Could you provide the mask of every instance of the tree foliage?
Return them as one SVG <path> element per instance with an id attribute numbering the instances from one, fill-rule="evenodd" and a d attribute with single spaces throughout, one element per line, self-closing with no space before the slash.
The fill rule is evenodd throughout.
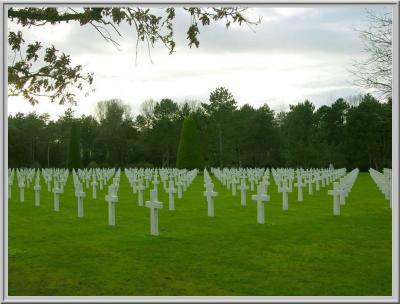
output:
<path id="1" fill-rule="evenodd" d="M 230 149 L 230 146 L 225 147 L 227 142 L 231 142 L 226 138 L 225 133 L 230 134 L 230 121 L 232 120 L 234 111 L 237 109 L 237 104 L 233 96 L 226 87 L 217 87 L 214 91 L 210 93 L 209 103 L 202 103 L 202 107 L 204 108 L 205 114 L 209 119 L 211 129 L 210 138 L 212 140 L 217 140 L 218 144 L 219 166 L 222 168 L 224 164 L 224 149 Z M 211 135 L 216 134 L 213 136 Z"/>
<path id="2" fill-rule="evenodd" d="M 365 170 L 371 167 L 378 169 L 391 166 L 391 100 L 379 102 L 371 95 L 366 94 L 356 103 L 340 98 L 330 105 L 323 105 L 317 109 L 311 101 L 305 101 L 291 106 L 287 112 L 275 112 L 266 104 L 256 108 L 246 103 L 239 107 L 230 97 L 230 106 L 213 107 L 213 109 L 228 108 L 226 120 L 223 131 L 223 154 L 219 153 L 220 149 L 219 134 L 210 106 L 211 102 L 198 103 L 192 102 L 178 103 L 170 99 L 146 101 L 141 108 L 141 112 L 135 116 L 130 113 L 129 108 L 120 100 L 99 101 L 95 117 L 91 115 L 75 118 L 72 110 L 68 110 L 56 120 L 50 120 L 48 115 L 39 115 L 32 113 L 24 115 L 20 113 L 9 117 L 9 166 L 14 167 L 30 167 L 35 163 L 45 167 L 66 167 L 67 163 L 71 124 L 79 125 L 82 153 L 85 157 L 84 165 L 88 166 L 92 162 L 101 167 L 131 167 L 135 166 L 158 167 L 176 167 L 184 117 L 190 117 L 196 126 L 199 145 L 203 154 L 205 166 L 220 166 L 221 156 L 224 166 L 243 167 L 325 167 L 332 163 L 337 167 L 358 168 Z"/>
<path id="3" fill-rule="evenodd" d="M 71 124 L 71 129 L 69 142 L 68 157 L 67 166 L 69 170 L 75 169 L 82 168 L 82 163 L 80 151 L 80 142 L 78 126 L 75 122 Z"/>
<path id="4" fill-rule="evenodd" d="M 203 158 L 202 149 L 198 138 L 197 129 L 195 121 L 192 118 L 188 117 L 183 120 L 182 128 L 178 150 L 177 155 L 176 168 L 196 169 L 204 169 L 204 162 Z"/>

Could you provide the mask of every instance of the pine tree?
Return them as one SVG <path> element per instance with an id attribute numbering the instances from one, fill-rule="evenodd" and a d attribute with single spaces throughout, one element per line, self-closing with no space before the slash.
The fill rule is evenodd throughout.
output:
<path id="1" fill-rule="evenodd" d="M 192 169 L 196 168 L 200 170 L 204 168 L 204 162 L 203 158 L 202 149 L 198 138 L 197 129 L 195 122 L 192 118 L 188 117 L 184 119 L 178 149 L 176 167 L 183 169 Z"/>
<path id="2" fill-rule="evenodd" d="M 71 126 L 70 138 L 68 156 L 67 166 L 69 170 L 80 168 L 82 167 L 81 157 L 80 152 L 80 143 L 78 126 L 76 123 L 72 123 Z"/>

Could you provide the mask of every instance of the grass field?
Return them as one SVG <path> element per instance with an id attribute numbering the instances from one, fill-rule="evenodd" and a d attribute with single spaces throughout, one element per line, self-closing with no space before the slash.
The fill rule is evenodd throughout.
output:
<path id="1" fill-rule="evenodd" d="M 268 188 L 272 200 L 266 204 L 266 225 L 256 224 L 256 203 L 250 200 L 250 192 L 246 208 L 240 205 L 240 193 L 235 197 L 216 180 L 215 189 L 219 194 L 215 202 L 215 218 L 207 218 L 207 204 L 203 194 L 203 177 L 197 177 L 181 199 L 176 199 L 176 211 L 168 211 L 168 197 L 159 186 L 159 200 L 165 203 L 159 214 L 160 237 L 150 236 L 149 209 L 137 206 L 137 195 L 132 193 L 126 178 L 122 173 L 116 212 L 116 227 L 107 226 L 107 204 L 104 199 L 106 188 L 98 192 L 98 200 L 91 200 L 91 189 L 87 189 L 84 204 L 84 218 L 77 218 L 77 204 L 70 175 L 65 191 L 60 197 L 60 213 L 53 212 L 53 197 L 42 184 L 41 207 L 34 207 L 34 188 L 25 191 L 25 202 L 20 204 L 15 179 L 11 199 L 8 203 L 8 268 L 8 295 L 13 296 L 55 295 L 59 296 L 130 295 L 237 295 L 243 296 L 280 295 L 285 296 L 316 295 L 391 295 L 391 208 L 367 173 L 360 173 L 339 218 L 332 215 L 332 197 L 327 195 L 328 186 L 310 197 L 304 187 L 304 202 L 298 203 L 296 189 L 289 195 L 289 211 L 283 213 L 281 194 L 277 193 L 275 185 Z M 149 198 L 149 190 L 145 191 L 145 199 Z"/>

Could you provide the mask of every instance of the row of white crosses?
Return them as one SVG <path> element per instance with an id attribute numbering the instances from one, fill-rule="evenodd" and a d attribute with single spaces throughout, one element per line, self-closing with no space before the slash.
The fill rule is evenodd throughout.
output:
<path id="1" fill-rule="evenodd" d="M 20 202 L 25 202 L 25 189 L 30 189 L 33 178 L 35 177 L 35 183 L 33 189 L 35 192 L 35 206 L 40 206 L 40 193 L 41 189 L 40 182 L 40 170 L 30 169 L 17 169 L 15 172 L 17 176 L 19 191 L 19 196 Z M 57 170 L 55 174 L 57 174 L 57 178 L 61 179 L 62 183 L 62 189 L 65 184 L 68 174 L 66 175 L 62 170 Z M 11 198 L 12 189 L 13 181 L 13 170 L 9 176 L 9 198 Z M 42 174 L 48 174 L 49 169 L 42 169 Z"/>
<path id="2" fill-rule="evenodd" d="M 247 178 L 250 182 L 250 191 L 254 191 L 254 185 L 258 186 L 256 194 L 252 195 L 252 200 L 257 201 L 257 222 L 263 224 L 265 221 L 264 203 L 269 201 L 268 188 L 270 184 L 269 178 L 271 174 L 277 187 L 278 192 L 282 194 L 282 210 L 286 212 L 289 208 L 289 202 L 288 195 L 293 189 L 293 181 L 297 179 L 296 185 L 298 189 L 298 202 L 303 202 L 303 193 L 302 188 L 308 184 L 308 194 L 313 195 L 314 183 L 316 192 L 317 191 L 346 174 L 346 169 L 307 169 L 309 170 L 299 169 L 295 170 L 290 168 L 264 169 L 229 169 L 225 168 L 221 170 L 212 167 L 212 172 L 227 188 L 232 190 L 232 196 L 236 196 L 236 188 L 237 184 L 241 193 L 241 205 L 246 207 L 246 192 L 248 188 L 246 181 Z"/>
<path id="3" fill-rule="evenodd" d="M 282 193 L 283 210 L 288 210 L 288 193 L 293 191 L 292 184 L 295 177 L 297 181 L 294 185 L 297 187 L 297 201 L 302 202 L 304 198 L 303 195 L 303 187 L 308 185 L 308 194 L 313 196 L 314 182 L 316 192 L 320 191 L 321 187 L 324 187 L 345 174 L 346 169 L 342 168 L 340 169 L 310 169 L 306 170 L 302 169 L 297 169 L 296 171 L 293 169 L 272 169 L 271 171 L 275 181 L 278 187 L 278 192 Z"/>
<path id="4" fill-rule="evenodd" d="M 146 202 L 146 207 L 150 209 L 150 234 L 155 236 L 159 236 L 158 213 L 158 209 L 163 208 L 163 203 L 158 200 L 157 179 L 157 172 L 154 176 L 153 182 L 154 188 L 150 192 L 150 200 Z M 163 182 L 164 188 L 169 195 L 169 210 L 171 211 L 175 210 L 174 203 L 174 198 L 173 196 L 176 191 L 173 184 L 173 180 L 169 179 L 169 187 L 166 187 L 166 182 L 168 174 L 164 174 L 167 169 L 163 169 L 164 171 L 159 170 L 160 176 L 164 175 Z M 186 187 L 191 184 L 198 173 L 197 168 L 188 172 L 186 170 L 180 171 L 175 171 L 175 172 L 183 172 L 183 174 L 179 175 L 184 181 L 183 183 L 186 191 Z M 170 172 L 170 178 L 174 175 L 174 171 L 171 171 Z"/>
<path id="5" fill-rule="evenodd" d="M 64 191 L 64 187 L 66 184 L 69 175 L 69 171 L 66 169 L 52 169 L 46 168 L 48 169 L 42 169 L 42 171 L 41 172 L 45 182 L 47 184 L 47 188 L 48 192 L 52 192 L 54 188 L 54 183 L 58 182 L 58 188 L 59 186 L 62 194 Z"/>
<path id="6" fill-rule="evenodd" d="M 211 168 L 211 172 L 219 179 L 221 183 L 227 187 L 227 189 L 232 191 L 232 196 L 236 196 L 236 191 L 239 184 L 243 178 L 248 178 L 250 183 L 250 191 L 254 191 L 255 184 L 256 184 L 262 179 L 265 174 L 268 175 L 270 170 L 260 169 L 259 168 L 253 169 L 248 168 L 244 169 L 243 168 L 237 169 L 232 168 L 232 169 L 225 168 L 221 170 L 215 168 Z"/>
<path id="7" fill-rule="evenodd" d="M 174 194 L 178 192 L 178 198 L 182 198 L 183 193 L 193 181 L 198 174 L 198 170 L 160 169 L 124 169 L 134 191 L 138 191 L 139 195 L 139 206 L 143 206 L 143 190 L 152 183 L 154 188 L 151 189 L 150 200 L 146 202 L 146 207 L 150 208 L 151 230 L 151 235 L 158 235 L 158 209 L 162 207 L 162 203 L 158 201 L 158 192 L 159 176 L 163 184 L 164 189 L 169 195 L 169 210 L 175 210 L 174 199 Z M 96 198 L 97 178 L 99 181 L 101 190 L 113 176 L 112 184 L 108 188 L 108 192 L 105 198 L 108 204 L 108 225 L 115 226 L 115 207 L 118 200 L 118 192 L 121 170 L 107 169 L 78 169 L 78 171 L 72 170 L 73 183 L 77 200 L 78 217 L 84 217 L 84 212 L 83 199 L 86 195 L 84 191 L 84 184 L 87 190 L 92 180 L 92 198 Z M 42 169 L 42 175 L 48 186 L 48 190 L 54 192 L 54 211 L 58 212 L 60 209 L 60 196 L 64 191 L 64 187 L 67 181 L 69 173 L 68 169 Z M 36 176 L 34 189 L 35 191 L 35 205 L 40 206 L 40 181 L 41 175 L 39 170 L 29 169 L 11 169 L 9 172 L 9 191 L 10 195 L 15 173 L 20 187 L 20 201 L 24 202 L 24 193 L 25 183 L 30 184 L 34 176 Z M 174 182 L 178 185 L 178 189 L 175 189 Z"/>
<path id="8" fill-rule="evenodd" d="M 250 190 L 253 191 L 256 184 L 257 189 L 256 193 L 250 197 L 257 203 L 257 223 L 264 224 L 265 222 L 265 209 L 264 204 L 270 200 L 270 198 L 267 193 L 268 189 L 270 172 L 267 168 L 266 170 L 257 168 L 255 169 L 229 169 L 225 168 L 222 170 L 215 168 L 211 168 L 212 172 L 227 188 L 232 190 L 232 196 L 236 196 L 236 188 L 240 189 L 241 197 L 240 202 L 242 206 L 246 206 L 246 192 L 249 188 L 246 183 L 246 178 L 248 178 L 250 182 Z M 210 179 L 205 169 L 205 181 Z"/>
<path id="9" fill-rule="evenodd" d="M 108 184 L 110 179 L 115 175 L 113 174 L 118 174 L 116 170 L 114 169 L 102 169 L 98 168 L 94 169 L 93 168 L 91 169 L 87 169 L 81 170 L 80 168 L 77 172 L 77 174 L 82 182 L 82 184 L 84 184 L 86 189 L 90 188 L 91 185 L 92 189 L 92 197 L 93 199 L 97 199 L 97 187 L 99 186 L 99 190 L 103 190 L 104 186 Z"/>
<path id="10" fill-rule="evenodd" d="M 35 182 L 34 188 L 35 194 L 35 206 L 40 206 L 40 192 L 41 190 L 40 179 L 42 175 L 49 191 L 53 192 L 53 203 L 55 212 L 60 212 L 60 194 L 64 193 L 64 188 L 67 182 L 69 174 L 68 169 L 41 169 L 41 175 L 39 170 L 37 170 L 36 175 L 34 169 L 25 169 L 21 170 L 16 170 L 19 181 L 20 193 L 20 201 L 24 202 L 24 196 L 25 180 L 29 183 L 35 175 Z M 83 198 L 85 197 L 85 193 L 83 190 L 83 180 L 88 183 L 87 179 L 90 174 L 94 180 L 97 176 L 105 183 L 112 177 L 115 171 L 114 169 L 100 169 L 80 170 L 77 171 L 73 170 L 73 180 L 75 191 L 75 196 L 77 197 L 78 213 L 78 217 L 83 217 L 84 213 L 83 210 Z M 94 186 L 93 194 L 93 198 L 96 198 L 96 191 Z M 13 174 L 9 174 L 11 182 Z M 78 177 L 79 175 L 82 179 L 82 183 Z M 9 190 L 11 194 L 11 189 L 9 189 Z"/>
<path id="11" fill-rule="evenodd" d="M 92 198 L 95 199 L 97 198 L 97 184 L 96 177 L 100 182 L 100 190 L 103 190 L 103 185 L 107 184 L 110 179 L 113 178 L 112 185 L 110 185 L 108 189 L 108 193 L 105 198 L 108 203 L 108 225 L 115 225 L 115 203 L 118 202 L 118 198 L 117 193 L 119 185 L 120 175 L 120 168 L 116 171 L 113 169 L 101 169 L 97 168 L 97 169 L 72 170 L 73 178 L 73 182 L 75 191 L 75 195 L 77 199 L 77 213 L 80 218 L 84 217 L 84 202 L 83 200 L 86 195 L 84 191 L 84 183 L 87 190 L 92 184 Z"/>
<path id="12" fill-rule="evenodd" d="M 19 196 L 20 202 L 24 202 L 25 200 L 25 188 L 30 188 L 30 185 L 35 174 L 35 169 L 17 169 L 15 172 L 17 179 L 19 190 Z M 9 180 L 9 198 L 11 198 L 12 187 L 13 181 L 13 177 L 13 173 L 8 175 L 11 177 L 11 183 Z"/>
<path id="13" fill-rule="evenodd" d="M 187 190 L 189 185 L 193 182 L 198 173 L 197 169 L 192 170 L 187 172 L 187 170 L 178 170 L 174 172 L 178 173 L 176 175 L 173 171 L 163 175 L 163 171 L 165 174 L 165 169 L 160 172 L 160 176 L 162 176 L 164 187 L 165 192 L 168 193 L 169 201 L 169 210 L 173 211 L 175 208 L 174 198 L 174 194 L 177 193 L 179 199 L 183 198 L 183 192 Z M 174 183 L 178 184 L 176 189 Z M 169 180 L 168 187 L 167 186 L 167 180 Z"/>
<path id="14" fill-rule="evenodd" d="M 392 207 L 392 170 L 387 168 L 384 168 L 382 173 L 374 169 L 370 168 L 369 171 L 371 177 L 374 181 L 380 190 L 384 195 L 385 199 L 389 200 L 389 205 L 391 209 Z"/>
<path id="15" fill-rule="evenodd" d="M 132 188 L 132 192 L 138 195 L 138 205 L 143 207 L 143 192 L 148 188 L 150 192 L 154 190 L 157 198 L 158 196 L 158 185 L 162 184 L 164 190 L 169 196 L 169 210 L 175 210 L 174 198 L 175 192 L 180 200 L 183 196 L 183 194 L 191 183 L 197 174 L 197 171 L 193 171 L 174 169 L 133 169 L 127 168 L 123 170 Z"/>
<path id="16" fill-rule="evenodd" d="M 64 169 L 64 170 L 55 171 L 54 170 L 52 175 L 50 171 L 45 173 L 43 176 L 46 176 L 47 180 L 46 181 L 51 183 L 51 177 L 53 180 L 53 184 L 54 184 L 53 188 L 54 200 L 53 198 L 54 206 L 54 211 L 59 213 L 60 209 L 60 194 L 64 193 L 64 188 L 68 178 L 69 173 L 68 169 Z"/>
<path id="17" fill-rule="evenodd" d="M 341 177 L 339 181 L 337 181 L 333 182 L 333 189 L 328 191 L 328 195 L 334 196 L 333 197 L 333 215 L 337 215 L 336 216 L 340 215 L 340 211 L 341 205 L 345 205 L 346 203 L 346 198 L 350 192 L 356 180 L 359 173 L 359 169 L 357 168 L 347 174 Z"/>
<path id="18" fill-rule="evenodd" d="M 316 191 L 319 191 L 321 187 L 325 187 L 344 174 L 346 171 L 345 167 L 340 169 L 314 169 L 308 170 L 298 169 L 297 172 L 298 181 L 300 176 L 305 179 L 305 184 L 308 184 L 308 194 L 311 195 L 313 194 L 313 182 L 315 183 L 315 187 Z"/>
<path id="19" fill-rule="evenodd" d="M 164 190 L 168 195 L 169 204 L 168 205 L 170 211 L 175 211 L 175 201 L 174 196 L 176 192 L 178 194 L 178 198 L 182 198 L 183 193 L 194 180 L 198 173 L 196 169 L 189 171 L 185 169 L 181 170 L 177 169 L 164 168 L 160 169 L 149 169 L 125 168 L 124 172 L 132 188 L 132 192 L 138 195 L 138 206 L 143 207 L 143 192 L 148 188 L 150 192 L 150 200 L 145 202 L 145 206 L 150 209 L 150 233 L 155 236 L 159 235 L 158 222 L 158 209 L 163 208 L 163 203 L 158 200 L 158 185 L 162 184 Z M 174 187 L 176 183 L 177 188 Z"/>

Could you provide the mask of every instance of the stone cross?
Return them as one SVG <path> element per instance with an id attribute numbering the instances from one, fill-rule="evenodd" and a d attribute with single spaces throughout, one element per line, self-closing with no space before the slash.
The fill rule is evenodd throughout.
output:
<path id="1" fill-rule="evenodd" d="M 329 190 L 328 193 L 328 195 L 332 195 L 333 197 L 333 214 L 336 215 L 340 215 L 340 200 L 339 198 L 343 191 L 344 190 L 339 189 L 339 184 L 338 182 L 334 182 L 333 185 L 333 190 Z"/>
<path id="2" fill-rule="evenodd" d="M 281 192 L 282 194 L 282 209 L 285 211 L 289 210 L 288 209 L 288 192 L 291 192 L 291 190 L 288 186 L 289 181 L 286 179 L 285 178 L 282 182 L 282 186 L 278 188 L 278 192 Z"/>
<path id="3" fill-rule="evenodd" d="M 303 200 L 303 190 L 302 188 L 304 185 L 302 181 L 302 177 L 300 176 L 298 176 L 297 179 L 297 183 L 294 185 L 297 186 L 298 192 L 297 190 L 298 198 L 298 202 L 302 202 Z"/>
<path id="4" fill-rule="evenodd" d="M 232 176 L 231 182 L 232 196 L 236 196 L 236 179 L 233 177 Z"/>
<path id="5" fill-rule="evenodd" d="M 142 207 L 143 205 L 143 192 L 145 189 L 145 187 L 141 181 L 140 181 L 136 188 L 137 189 L 138 197 L 138 206 Z"/>
<path id="6" fill-rule="evenodd" d="M 57 183 L 55 180 L 54 185 L 53 191 L 54 195 L 54 211 L 58 212 L 59 210 L 59 194 L 61 193 L 60 189 L 58 185 L 58 181 Z"/>
<path id="7" fill-rule="evenodd" d="M 51 183 L 50 176 L 47 180 L 47 186 L 48 192 L 51 192 Z"/>
<path id="8" fill-rule="evenodd" d="M 187 189 L 187 181 L 184 177 L 183 182 L 183 191 L 185 192 Z"/>
<path id="9" fill-rule="evenodd" d="M 269 178 L 265 178 L 262 183 L 263 187 L 263 193 L 267 195 L 268 195 L 268 187 L 270 184 L 269 180 L 267 179 Z"/>
<path id="10" fill-rule="evenodd" d="M 204 186 L 206 189 L 210 187 L 213 188 L 214 185 L 213 184 L 210 178 L 209 180 L 207 180 L 204 184 Z"/>
<path id="11" fill-rule="evenodd" d="M 150 210 L 150 224 L 151 228 L 150 231 L 151 235 L 157 236 L 159 235 L 158 226 L 158 209 L 162 208 L 163 206 L 162 202 L 160 202 L 156 199 L 156 195 L 154 190 L 152 190 L 150 194 L 150 201 L 146 201 L 146 207 L 151 209 Z"/>
<path id="12" fill-rule="evenodd" d="M 250 191 L 254 191 L 254 176 L 252 175 L 249 176 L 250 182 Z"/>
<path id="13" fill-rule="evenodd" d="M 311 195 L 313 194 L 313 189 L 312 180 L 313 182 L 312 176 L 313 175 L 309 174 L 308 179 L 308 194 Z"/>
<path id="14" fill-rule="evenodd" d="M 155 191 L 155 198 L 157 201 L 158 195 L 158 185 L 160 182 L 158 180 L 156 175 L 154 175 L 154 179 L 152 183 L 153 183 L 154 186 L 153 191 Z M 150 191 L 152 191 L 151 189 Z M 150 194 L 151 196 L 151 193 Z"/>
<path id="15" fill-rule="evenodd" d="M 340 205 L 345 205 L 346 201 L 345 201 L 347 193 L 346 189 L 346 185 L 344 184 L 340 184 L 344 186 L 345 187 L 341 187 L 343 191 L 340 193 L 339 198 Z"/>
<path id="16" fill-rule="evenodd" d="M 174 201 L 174 193 L 178 192 L 177 191 L 174 187 L 174 183 L 173 180 L 170 180 L 169 183 L 169 189 L 168 187 L 167 191 L 169 194 L 169 210 L 175 210 Z"/>
<path id="17" fill-rule="evenodd" d="M 20 184 L 18 184 L 20 191 L 20 202 L 24 202 L 24 191 L 25 185 L 23 179 L 18 183 Z"/>
<path id="18" fill-rule="evenodd" d="M 38 207 L 40 206 L 40 193 L 41 187 L 39 183 L 38 184 L 38 180 L 35 184 L 34 188 L 35 194 L 35 206 Z"/>
<path id="19" fill-rule="evenodd" d="M 182 197 L 182 186 L 183 184 L 180 178 L 177 183 L 178 193 L 177 191 L 178 195 L 178 198 L 181 199 Z"/>
<path id="20" fill-rule="evenodd" d="M 79 183 L 77 185 L 76 193 L 75 193 L 78 200 L 78 217 L 83 217 L 84 213 L 83 203 L 83 199 L 85 196 L 85 192 L 83 192 L 82 185 L 83 184 Z"/>
<path id="21" fill-rule="evenodd" d="M 115 203 L 119 202 L 118 201 L 118 197 L 115 192 L 115 188 L 112 184 L 108 189 L 108 193 L 105 197 L 105 199 L 108 203 L 108 224 L 112 226 L 116 225 L 115 224 Z"/>
<path id="22" fill-rule="evenodd" d="M 256 201 L 257 203 L 257 222 L 260 224 L 264 224 L 265 222 L 264 202 L 265 202 L 269 201 L 270 197 L 263 192 L 263 188 L 261 184 L 260 183 L 257 187 L 257 193 L 256 195 L 252 195 L 252 200 Z"/>
<path id="23" fill-rule="evenodd" d="M 239 189 L 241 190 L 241 204 L 242 206 L 246 206 L 246 190 L 248 189 L 248 185 L 247 187 L 244 177 L 241 181 L 241 185 L 240 183 Z"/>
<path id="24" fill-rule="evenodd" d="M 96 193 L 97 182 L 95 176 L 92 183 L 92 198 L 95 199 L 97 198 L 97 191 Z"/>
<path id="25" fill-rule="evenodd" d="M 209 185 L 211 186 L 207 186 L 206 191 L 204 191 L 203 195 L 207 198 L 208 208 L 208 216 L 210 217 L 214 217 L 214 203 L 213 198 L 217 196 L 218 193 L 214 191 L 213 190 L 213 184 Z"/>
<path id="26" fill-rule="evenodd" d="M 321 181 L 321 186 L 324 187 L 325 187 L 325 173 L 322 173 L 320 177 Z"/>
<path id="27" fill-rule="evenodd" d="M 320 191 L 320 177 L 319 173 L 315 175 L 316 187 L 316 191 Z"/>
<path id="28" fill-rule="evenodd" d="M 160 183 L 156 174 L 155 173 L 154 178 L 152 182 L 154 186 L 154 188 L 157 188 L 159 183 Z"/>
<path id="29" fill-rule="evenodd" d="M 254 180 L 253 176 L 250 176 L 250 191 L 254 191 Z"/>
<path id="30" fill-rule="evenodd" d="M 133 194 L 136 194 L 137 192 L 137 183 L 135 178 L 133 181 L 132 179 L 131 185 Z"/>
<path id="31" fill-rule="evenodd" d="M 60 189 L 60 193 L 64 193 L 64 182 L 62 178 L 61 181 L 59 183 Z"/>

